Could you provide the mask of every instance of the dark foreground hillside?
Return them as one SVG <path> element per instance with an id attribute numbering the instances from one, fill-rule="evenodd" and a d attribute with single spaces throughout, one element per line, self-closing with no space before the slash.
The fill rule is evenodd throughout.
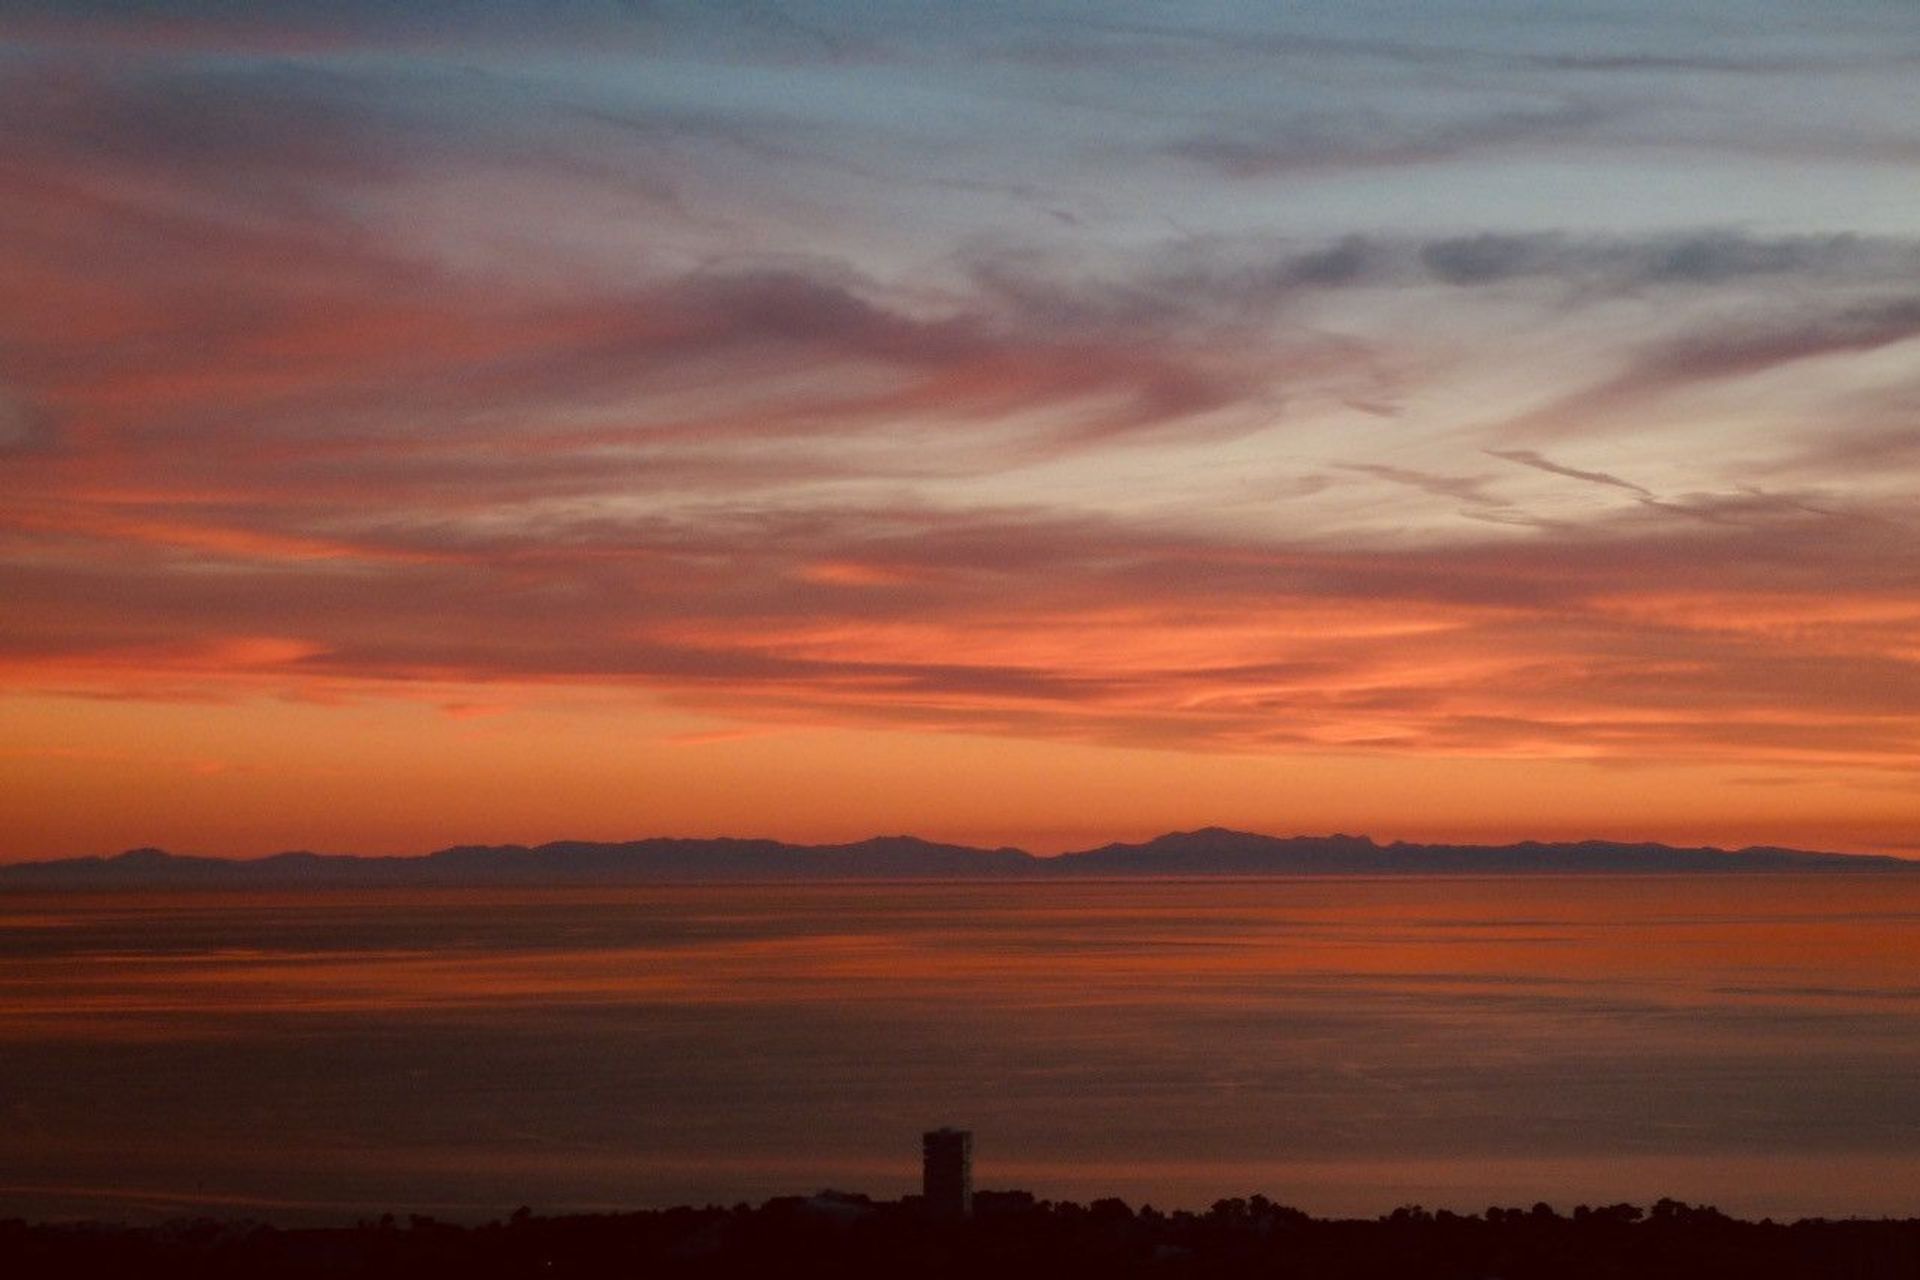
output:
<path id="1" fill-rule="evenodd" d="M 523 1210 L 507 1221 L 466 1228 L 421 1218 L 328 1229 L 281 1230 L 262 1225 L 198 1221 L 148 1228 L 0 1224 L 0 1275 L 24 1279 L 43 1276 L 216 1277 L 773 1277 L 1059 1279 L 1076 1276 L 1181 1278 L 1274 1277 L 1416 1280 L 1537 1280 L 1863 1277 L 1920 1278 L 1920 1220 L 1747 1222 L 1663 1199 L 1647 1212 L 1625 1204 L 1559 1215 L 1544 1205 L 1465 1216 L 1405 1208 L 1378 1220 L 1322 1221 L 1258 1198 L 1217 1202 L 1208 1213 L 1137 1211 L 1117 1199 L 1078 1204 L 1037 1202 L 1023 1193 L 982 1193 L 970 1222 L 928 1222 L 913 1201 L 883 1203 L 836 1193 L 771 1201 L 758 1208 L 685 1208 L 603 1216 L 536 1217 Z"/>

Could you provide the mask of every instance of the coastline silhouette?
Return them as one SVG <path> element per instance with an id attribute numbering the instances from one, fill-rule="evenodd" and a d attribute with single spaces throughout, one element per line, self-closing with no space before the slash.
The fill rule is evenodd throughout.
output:
<path id="1" fill-rule="evenodd" d="M 149 1278 L 422 1277 L 834 1276 L 851 1278 L 1038 1277 L 1313 1277 L 1328 1280 L 1609 1280 L 1687 1280 L 1737 1276 L 1755 1280 L 1910 1280 L 1920 1265 L 1920 1219 L 1743 1221 L 1709 1208 L 1662 1198 L 1647 1208 L 1622 1203 L 1558 1212 L 1546 1203 L 1463 1214 L 1406 1206 L 1372 1219 L 1320 1219 L 1257 1195 L 1219 1200 L 1203 1211 L 1167 1210 L 1106 1197 L 1087 1203 L 1041 1200 L 1026 1192 L 981 1190 L 968 1217 L 929 1214 L 918 1196 L 890 1202 L 833 1190 L 748 1204 L 547 1217 L 526 1209 L 476 1227 L 391 1214 L 350 1227 L 281 1229 L 254 1221 L 184 1220 L 147 1228 L 0 1221 L 0 1271 L 16 1276 L 136 1275 Z"/>

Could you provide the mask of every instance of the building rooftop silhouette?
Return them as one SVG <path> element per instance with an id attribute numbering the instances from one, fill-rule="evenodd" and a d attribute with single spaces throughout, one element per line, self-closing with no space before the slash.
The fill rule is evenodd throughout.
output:
<path id="1" fill-rule="evenodd" d="M 923 1198 L 929 1215 L 946 1218 L 962 1218 L 970 1216 L 972 1207 L 972 1131 L 944 1127 L 923 1134 Z"/>

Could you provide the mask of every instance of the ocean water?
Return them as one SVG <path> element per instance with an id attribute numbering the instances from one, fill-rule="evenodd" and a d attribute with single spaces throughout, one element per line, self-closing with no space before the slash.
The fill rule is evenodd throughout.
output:
<path id="1" fill-rule="evenodd" d="M 1647 1202 L 1665 1194 L 1752 1215 L 1920 1215 L 1920 878 L 1726 876 L 1349 879 L 107 895 L 0 895 L 0 1216 L 149 1220 L 199 1212 L 301 1223 L 414 1212 L 475 1221 L 507 1212 L 721 1203 L 834 1187 L 891 1197 L 916 1188 L 919 1132 L 945 1123 L 974 1129 L 977 1186 L 1193 1207 L 1255 1191 L 1317 1213 L 1375 1214 L 1409 1203 L 1475 1212 L 1491 1204 Z"/>

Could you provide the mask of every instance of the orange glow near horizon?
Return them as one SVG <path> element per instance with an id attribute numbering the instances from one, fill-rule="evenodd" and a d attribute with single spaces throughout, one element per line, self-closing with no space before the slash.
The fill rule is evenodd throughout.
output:
<path id="1" fill-rule="evenodd" d="M 736 835 L 822 843 L 893 833 L 1048 853 L 1211 824 L 1285 835 L 1345 831 L 1387 840 L 1649 839 L 1730 847 L 1759 843 L 1911 855 L 1902 839 L 1917 818 L 1913 795 L 1869 771 L 1836 767 L 1768 774 L 1711 763 L 1655 769 L 1567 760 L 1204 753 L 892 730 L 783 726 L 750 733 L 707 729 L 685 714 L 585 692 L 475 708 L 460 698 L 500 695 L 444 688 L 440 704 L 375 699 L 150 703 L 14 698 L 4 765 L 13 799 L 0 859 L 11 861 L 158 845 L 182 852 L 251 857 L 296 846 L 330 852 L 417 854 L 456 843 L 539 843 L 547 840 Z"/>

